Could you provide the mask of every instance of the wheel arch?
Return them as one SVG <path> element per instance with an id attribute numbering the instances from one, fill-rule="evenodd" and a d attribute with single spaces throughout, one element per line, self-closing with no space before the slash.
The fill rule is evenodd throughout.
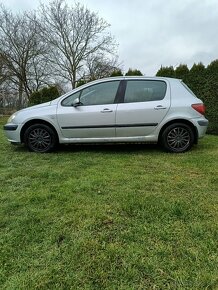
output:
<path id="1" fill-rule="evenodd" d="M 192 122 L 189 121 L 184 119 L 174 119 L 170 121 L 165 124 L 164 125 L 161 129 L 158 136 L 158 143 L 160 143 L 162 135 L 164 131 L 168 126 L 173 124 L 176 123 L 182 123 L 188 125 L 192 130 L 194 134 L 194 143 L 197 144 L 198 142 L 198 133 L 197 129 Z"/>
<path id="2" fill-rule="evenodd" d="M 42 124 L 46 125 L 51 128 L 54 132 L 55 133 L 57 142 L 59 142 L 59 137 L 56 129 L 52 124 L 47 121 L 40 119 L 32 119 L 34 120 L 30 120 L 25 123 L 22 128 L 20 133 L 21 143 L 25 142 L 24 141 L 24 136 L 25 132 L 27 129 L 28 128 L 32 125 L 38 124 Z"/>

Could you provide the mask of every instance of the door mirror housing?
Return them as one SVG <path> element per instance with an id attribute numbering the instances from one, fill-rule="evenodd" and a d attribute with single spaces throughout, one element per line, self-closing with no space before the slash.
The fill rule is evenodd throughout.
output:
<path id="1" fill-rule="evenodd" d="M 72 103 L 73 108 L 74 107 L 77 107 L 83 104 L 81 103 L 79 98 L 76 98 Z"/>

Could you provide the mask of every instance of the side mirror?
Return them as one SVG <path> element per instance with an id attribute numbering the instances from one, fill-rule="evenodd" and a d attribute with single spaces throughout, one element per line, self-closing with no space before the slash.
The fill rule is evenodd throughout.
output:
<path id="1" fill-rule="evenodd" d="M 72 106 L 75 107 L 82 105 L 82 104 L 79 99 L 80 98 L 76 98 L 72 103 Z"/>

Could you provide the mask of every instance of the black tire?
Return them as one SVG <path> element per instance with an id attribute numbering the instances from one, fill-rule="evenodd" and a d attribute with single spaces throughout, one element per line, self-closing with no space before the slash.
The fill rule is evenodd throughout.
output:
<path id="1" fill-rule="evenodd" d="M 51 152 L 55 147 L 57 143 L 57 138 L 55 133 L 53 129 L 48 126 L 44 124 L 35 124 L 33 125 L 32 125 L 28 128 L 27 129 L 24 134 L 24 143 L 30 151 L 34 152 L 43 153 Z"/>
<path id="2" fill-rule="evenodd" d="M 194 135 L 193 131 L 191 127 L 183 123 L 176 123 L 169 125 L 163 132 L 161 138 L 161 144 L 165 151 L 175 153 L 182 153 L 187 151 L 191 149 L 194 143 Z"/>

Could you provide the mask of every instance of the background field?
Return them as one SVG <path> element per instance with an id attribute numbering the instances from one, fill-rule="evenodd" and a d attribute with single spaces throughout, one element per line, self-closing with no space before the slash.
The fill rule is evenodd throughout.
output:
<path id="1" fill-rule="evenodd" d="M 6 119 L 0 117 L 0 252 L 0 289 L 147 289 L 218 289 L 218 136 L 207 136 L 190 152 L 183 154 L 165 154 L 156 146 L 135 145 L 97 146 L 66 146 L 50 154 L 41 154 L 29 153 L 23 146 L 14 147 L 9 144 L 3 134 L 2 126 Z"/>

